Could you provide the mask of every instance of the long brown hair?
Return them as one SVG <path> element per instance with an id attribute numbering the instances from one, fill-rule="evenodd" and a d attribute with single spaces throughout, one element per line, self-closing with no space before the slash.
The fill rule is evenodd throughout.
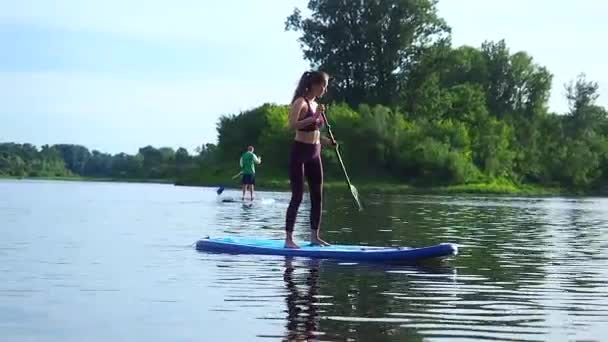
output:
<path id="1" fill-rule="evenodd" d="M 301 77 L 293 96 L 292 103 L 299 97 L 303 97 L 311 90 L 313 85 L 321 83 L 328 79 L 329 77 L 327 73 L 320 71 L 305 71 Z"/>

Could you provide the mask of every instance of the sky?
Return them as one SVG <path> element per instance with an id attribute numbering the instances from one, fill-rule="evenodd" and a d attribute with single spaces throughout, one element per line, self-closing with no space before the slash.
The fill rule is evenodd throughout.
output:
<path id="1" fill-rule="evenodd" d="M 192 152 L 196 146 L 217 140 L 216 126 L 220 115 L 238 113 L 267 102 L 288 103 L 300 75 L 310 65 L 303 58 L 297 39 L 298 33 L 284 31 L 285 18 L 297 7 L 305 9 L 307 0 L 252 0 L 217 1 L 183 0 L 164 1 L 150 0 L 113 0 L 97 1 L 75 0 L 0 0 L 0 142 L 12 141 L 37 145 L 63 143 L 79 144 L 108 153 L 136 153 L 139 148 L 147 145 L 188 148 Z M 563 84 L 583 73 L 600 85 L 600 104 L 608 107 L 608 46 L 602 43 L 608 25 L 602 15 L 608 12 L 608 3 L 598 0 L 561 1 L 541 0 L 439 0 L 439 13 L 451 27 L 454 45 L 480 46 L 483 41 L 504 39 L 512 52 L 525 50 L 554 74 L 550 109 L 559 113 L 567 110 Z"/>

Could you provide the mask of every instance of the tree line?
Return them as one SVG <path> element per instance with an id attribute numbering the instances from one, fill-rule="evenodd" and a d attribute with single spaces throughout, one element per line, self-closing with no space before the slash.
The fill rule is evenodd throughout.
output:
<path id="1" fill-rule="evenodd" d="M 19 177 L 67 177 L 74 176 L 125 179 L 140 179 L 173 180 L 199 169 L 199 164 L 203 163 L 213 151 L 214 146 L 207 144 L 196 149 L 196 154 L 191 156 L 185 148 L 174 149 L 169 147 L 156 148 L 151 146 L 141 147 L 135 155 L 120 153 L 114 155 L 94 150 L 90 151 L 85 147 L 80 145 L 68 144 L 45 145 L 39 148 L 31 144 L 0 143 L 0 175 Z"/>
<path id="2" fill-rule="evenodd" d="M 591 190 L 608 185 L 608 112 L 597 104 L 599 85 L 582 74 L 564 87 L 569 109 L 563 113 L 550 112 L 548 105 L 553 79 L 551 72 L 523 51 L 511 51 L 504 40 L 484 42 L 481 46 L 452 46 L 450 26 L 437 14 L 437 0 L 387 0 L 379 1 L 309 0 L 307 18 L 297 8 L 286 20 L 285 29 L 299 32 L 302 51 L 312 68 L 326 71 L 330 76 L 329 93 L 321 100 L 326 103 L 328 117 L 339 142 L 350 173 L 360 180 L 402 182 L 425 185 L 467 184 L 505 180 L 514 184 L 529 183 L 583 190 Z M 217 180 L 225 180 L 235 173 L 239 156 L 248 145 L 254 145 L 264 161 L 259 170 L 261 178 L 287 180 L 286 165 L 293 133 L 287 127 L 288 105 L 267 103 L 247 111 L 222 116 L 217 125 L 218 143 L 204 145 L 192 156 L 184 149 L 144 147 L 135 155 L 119 154 L 113 156 L 74 145 L 43 146 L 39 152 L 30 145 L 0 144 L 0 174 L 68 174 L 133 178 L 175 179 L 181 183 L 211 184 Z M 324 152 L 324 164 L 328 179 L 340 177 L 337 161 L 331 150 Z"/>
<path id="3" fill-rule="evenodd" d="M 547 68 L 538 64 L 526 51 L 511 52 L 505 41 L 486 41 L 480 47 L 452 46 L 449 25 L 437 15 L 436 0 L 345 1 L 339 0 L 311 0 L 308 4 L 310 16 L 305 19 L 298 8 L 286 19 L 286 29 L 302 33 L 299 40 L 305 57 L 313 68 L 328 72 L 331 77 L 328 94 L 322 101 L 329 103 L 328 116 L 341 143 L 346 161 L 355 177 L 427 184 L 465 184 L 500 179 L 515 183 L 531 183 L 580 189 L 591 189 L 608 183 L 608 117 L 606 109 L 597 105 L 598 85 L 582 74 L 564 87 L 570 109 L 564 113 L 549 112 L 548 105 L 553 76 Z M 254 144 L 266 155 L 264 173 L 285 177 L 285 165 L 292 133 L 286 129 L 287 106 L 266 104 L 251 110 L 222 117 L 218 126 L 218 144 L 216 161 L 229 163 L 246 145 Z M 336 160 L 329 150 L 324 155 L 327 172 L 336 176 Z"/>

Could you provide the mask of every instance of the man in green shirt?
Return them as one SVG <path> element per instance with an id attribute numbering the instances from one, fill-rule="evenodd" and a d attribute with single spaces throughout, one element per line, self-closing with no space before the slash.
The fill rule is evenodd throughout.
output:
<path id="1" fill-rule="evenodd" d="M 255 155 L 253 146 L 249 146 L 246 152 L 241 156 L 239 164 L 240 164 L 242 175 L 242 192 L 243 190 L 242 200 L 245 200 L 246 191 L 249 190 L 251 200 L 255 199 L 254 198 L 255 172 L 255 164 L 261 164 L 261 158 Z"/>

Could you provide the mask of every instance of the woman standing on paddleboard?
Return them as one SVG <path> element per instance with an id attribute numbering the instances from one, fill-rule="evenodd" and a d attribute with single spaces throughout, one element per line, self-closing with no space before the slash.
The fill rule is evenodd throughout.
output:
<path id="1" fill-rule="evenodd" d="M 286 217 L 286 231 L 285 248 L 298 248 L 293 239 L 293 231 L 297 213 L 303 197 L 305 177 L 309 185 L 311 206 L 310 217 L 311 233 L 310 240 L 311 244 L 324 246 L 329 244 L 320 238 L 319 233 L 322 207 L 323 171 L 321 157 L 321 145 L 336 146 L 336 142 L 321 135 L 320 130 L 324 123 L 323 117 L 321 114 L 324 110 L 324 105 L 316 103 L 316 99 L 324 94 L 327 88 L 329 77 L 325 72 L 314 71 L 303 74 L 295 91 L 288 118 L 289 127 L 295 131 L 295 136 L 291 148 L 289 159 L 289 175 L 292 194 Z"/>

